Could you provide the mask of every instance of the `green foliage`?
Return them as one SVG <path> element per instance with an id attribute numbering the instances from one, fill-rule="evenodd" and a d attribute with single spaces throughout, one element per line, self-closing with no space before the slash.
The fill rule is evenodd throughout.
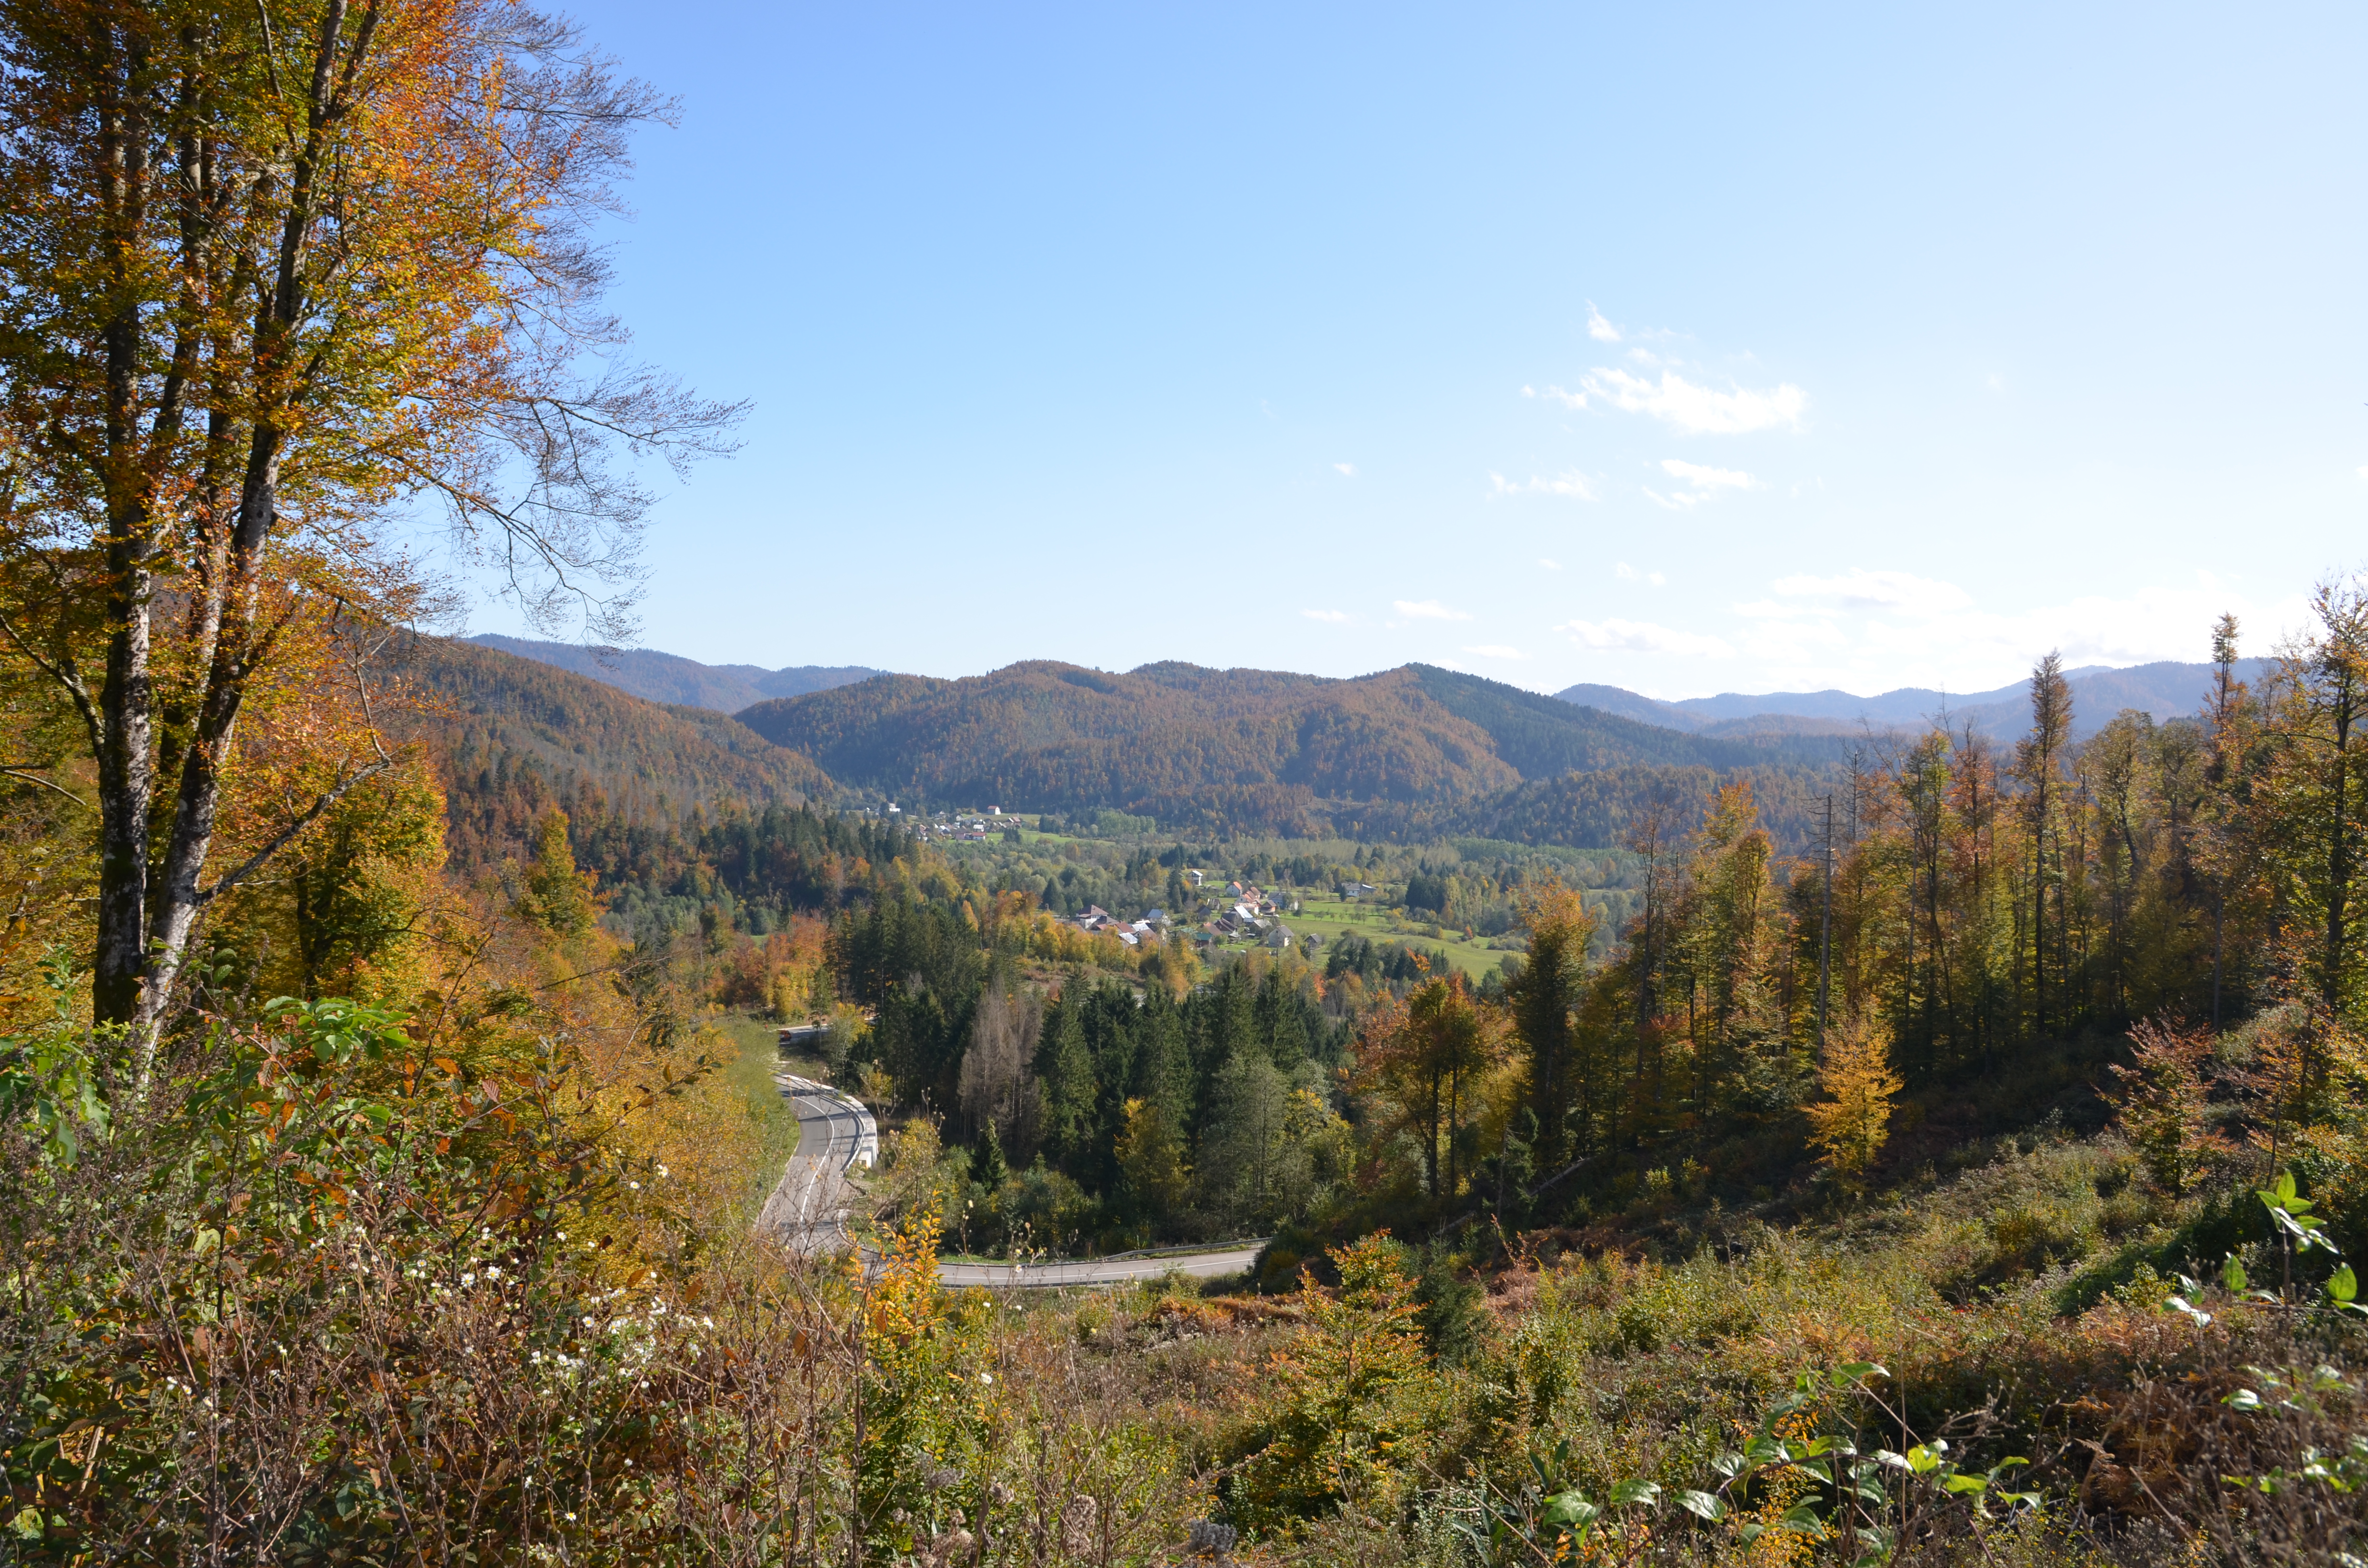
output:
<path id="1" fill-rule="evenodd" d="M 1227 1494 L 1230 1512 L 1249 1524 L 1271 1524 L 1337 1508 L 1387 1517 L 1420 1460 L 1421 1402 L 1430 1366 L 1414 1321 L 1419 1310 L 1413 1282 L 1404 1274 L 1404 1247 L 1379 1234 L 1328 1252 L 1341 1280 L 1338 1293 L 1324 1291 L 1307 1278 L 1299 1297 L 1307 1322 L 1275 1361 L 1273 1410 L 1259 1427 L 1259 1446 Z"/>

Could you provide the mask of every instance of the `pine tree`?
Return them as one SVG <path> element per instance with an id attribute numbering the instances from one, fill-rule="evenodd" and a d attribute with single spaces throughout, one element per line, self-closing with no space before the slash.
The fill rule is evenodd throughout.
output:
<path id="1" fill-rule="evenodd" d="M 1053 1163 L 1081 1179 L 1086 1176 L 1097 1128 L 1097 1087 L 1091 1053 L 1087 1042 L 1077 1004 L 1064 1001 L 1053 1005 L 1035 1063 L 1042 1083 L 1043 1142 Z"/>
<path id="2" fill-rule="evenodd" d="M 972 1181 L 990 1197 L 999 1191 L 1009 1176 L 1009 1168 L 993 1119 L 989 1118 L 985 1123 L 973 1146 L 971 1176 Z"/>
<path id="3" fill-rule="evenodd" d="M 1531 891 L 1523 909 L 1530 947 L 1527 967 L 1510 987 L 1516 1030 L 1529 1056 L 1529 1093 L 1538 1126 L 1537 1165 L 1542 1173 L 1558 1169 L 1570 1155 L 1568 1125 L 1577 1093 L 1572 1018 L 1584 989 L 1587 946 L 1595 924 L 1576 892 L 1553 878 Z"/>
<path id="4" fill-rule="evenodd" d="M 566 812 L 554 807 L 544 814 L 537 828 L 535 849 L 526 878 L 526 913 L 540 925 L 563 936 L 579 935 L 588 927 L 597 910 L 585 875 L 577 870 L 569 839 L 570 820 Z"/>
<path id="5" fill-rule="evenodd" d="M 2045 978 L 2047 905 L 2049 892 L 2057 879 L 2051 877 L 2051 843 L 2055 839 L 2054 815 L 2058 804 L 2053 787 L 2058 782 L 2073 715 L 2069 687 L 2063 676 L 2060 653 L 2051 651 L 2034 667 L 2030 681 L 2032 728 L 2018 746 L 2018 768 L 2029 791 L 2027 801 L 2033 861 L 2032 947 L 2032 1007 L 2033 1033 L 2044 1037 L 2047 1028 Z"/>

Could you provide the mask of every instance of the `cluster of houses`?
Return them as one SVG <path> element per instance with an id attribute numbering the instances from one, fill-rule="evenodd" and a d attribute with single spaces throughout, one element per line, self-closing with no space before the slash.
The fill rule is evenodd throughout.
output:
<path id="1" fill-rule="evenodd" d="M 1131 922 L 1121 921 L 1099 905 L 1089 905 L 1088 909 L 1076 917 L 1076 923 L 1085 932 L 1113 934 L 1127 946 L 1138 946 L 1146 940 L 1162 940 L 1169 929 L 1169 919 L 1164 909 L 1151 909 L 1141 918 Z"/>
<path id="2" fill-rule="evenodd" d="M 1215 889 L 1205 872 L 1190 869 L 1182 874 L 1187 884 L 1195 889 L 1210 889 L 1224 903 L 1219 913 L 1192 932 L 1193 940 L 1206 945 L 1229 940 L 1247 940 L 1278 949 L 1289 949 L 1300 940 L 1281 920 L 1281 910 L 1269 895 L 1255 885 L 1234 881 Z M 1165 940 L 1174 923 L 1166 910 L 1154 908 L 1134 921 L 1122 920 L 1096 904 L 1074 918 L 1085 932 L 1114 935 L 1129 947 Z M 1321 939 L 1311 935 L 1304 943 L 1311 951 Z"/>

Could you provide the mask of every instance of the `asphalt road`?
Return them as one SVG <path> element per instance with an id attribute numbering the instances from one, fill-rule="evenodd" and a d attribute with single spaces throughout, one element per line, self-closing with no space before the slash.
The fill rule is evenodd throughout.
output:
<path id="1" fill-rule="evenodd" d="M 839 1251 L 853 1245 L 845 1220 L 856 1195 L 848 1181 L 858 1165 L 868 1168 L 878 1160 L 878 1131 L 872 1116 L 860 1103 L 824 1085 L 782 1073 L 775 1081 L 799 1111 L 801 1134 L 798 1151 L 760 1215 L 759 1227 L 780 1232 L 790 1246 L 802 1251 Z M 1017 1265 L 940 1262 L 939 1280 L 952 1287 L 1030 1288 L 1101 1285 L 1156 1278 L 1171 1271 L 1202 1278 L 1243 1272 L 1253 1265 L 1264 1242 L 1255 1241 L 1211 1251 L 1172 1249 L 1085 1261 Z"/>
<path id="2" fill-rule="evenodd" d="M 848 1180 L 856 1166 L 870 1167 L 878 1158 L 878 1133 L 872 1116 L 860 1103 L 828 1087 L 791 1074 L 776 1074 L 777 1085 L 798 1109 L 801 1134 L 798 1150 L 758 1218 L 759 1228 L 780 1232 L 794 1250 L 832 1252 L 853 1244 L 844 1223 L 853 1195 Z"/>
<path id="3" fill-rule="evenodd" d="M 1172 1271 L 1198 1278 L 1212 1278 L 1245 1272 L 1253 1266 L 1264 1244 L 1259 1242 L 1212 1252 L 1168 1253 L 1073 1262 L 1051 1262 L 1030 1265 L 939 1263 L 940 1282 L 956 1287 L 978 1286 L 1034 1288 L 1108 1284 L 1157 1278 Z"/>

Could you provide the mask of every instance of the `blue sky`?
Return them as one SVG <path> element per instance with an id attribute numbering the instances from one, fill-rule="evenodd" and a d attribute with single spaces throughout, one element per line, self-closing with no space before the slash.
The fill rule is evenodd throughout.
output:
<path id="1" fill-rule="evenodd" d="M 717 663 L 861 664 L 951 676 L 1039 656 L 1120 669 L 1159 658 L 1353 675 L 1419 658 L 1551 690 L 1585 679 L 1655 692 L 2002 685 L 2051 646 L 2077 664 L 2204 657 L 2211 616 L 2235 608 L 2262 653 L 2317 575 L 2368 563 L 2368 283 L 2363 13 L 2355 8 L 1750 7 L 631 6 L 606 0 L 572 10 L 632 70 L 679 97 L 682 125 L 643 138 L 614 301 L 646 355 L 714 396 L 754 400 L 742 453 L 662 490 L 649 540 L 644 644 Z M 475 629 L 514 630 L 508 610 L 487 605 Z"/>

